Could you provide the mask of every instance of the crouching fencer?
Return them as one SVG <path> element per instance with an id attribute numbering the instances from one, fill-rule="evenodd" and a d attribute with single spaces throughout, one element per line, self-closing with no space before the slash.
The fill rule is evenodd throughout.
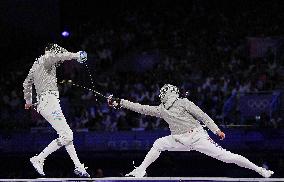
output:
<path id="1" fill-rule="evenodd" d="M 221 131 L 211 118 L 192 102 L 185 98 L 179 98 L 179 89 L 175 86 L 166 83 L 160 90 L 159 97 L 162 103 L 158 106 L 142 105 L 138 103 L 134 103 L 127 100 L 110 97 L 108 99 L 109 105 L 115 107 L 122 107 L 142 114 L 154 116 L 162 118 L 168 123 L 171 133 L 171 135 L 160 138 L 156 140 L 140 166 L 136 168 L 125 176 L 141 177 L 145 176 L 147 167 L 158 158 L 162 151 L 187 151 L 194 150 L 202 153 L 226 163 L 233 163 L 239 166 L 253 170 L 266 178 L 270 177 L 274 172 L 258 166 L 251 162 L 246 158 L 240 155 L 232 153 L 215 143 L 204 129 L 200 122 L 204 124 L 215 134 L 219 136 L 222 141 L 225 137 L 225 134 Z"/>
<path id="2" fill-rule="evenodd" d="M 75 166 L 74 174 L 84 177 L 90 177 L 85 168 L 78 158 L 73 142 L 73 133 L 66 121 L 61 109 L 59 101 L 59 94 L 57 84 L 56 67 L 66 60 L 70 60 L 74 59 L 81 63 L 87 60 L 87 53 L 83 51 L 80 51 L 76 53 L 69 52 L 65 49 L 61 47 L 56 44 L 49 44 L 45 49 L 45 54 L 37 58 L 29 72 L 28 75 L 23 84 L 24 90 L 24 98 L 26 102 L 25 109 L 33 108 L 32 99 L 32 89 L 34 84 L 37 96 L 37 112 L 41 114 L 51 125 L 56 131 L 59 137 L 51 142 L 40 154 L 30 158 L 30 161 L 39 174 L 43 176 L 45 175 L 43 168 L 45 159 L 52 153 L 57 150 L 64 145 Z"/>

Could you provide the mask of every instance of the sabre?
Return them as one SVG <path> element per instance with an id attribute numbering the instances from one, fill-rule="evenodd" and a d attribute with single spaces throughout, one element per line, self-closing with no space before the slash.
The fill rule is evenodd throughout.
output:
<path id="1" fill-rule="evenodd" d="M 84 86 L 79 85 L 72 82 L 72 80 L 69 80 L 69 83 L 73 85 L 74 86 L 75 86 L 86 89 L 87 90 L 92 91 L 92 92 L 96 94 L 94 95 L 98 95 L 104 98 L 108 99 L 108 97 L 102 94 L 94 89 L 95 88 L 93 78 L 89 67 L 87 63 L 86 64 L 87 58 L 87 54 L 85 51 L 82 56 L 85 59 L 81 59 L 83 60 L 79 63 L 83 63 L 87 69 L 87 73 L 88 72 L 92 87 L 92 89 L 88 88 Z"/>
<path id="2" fill-rule="evenodd" d="M 81 60 L 79 62 L 84 64 L 87 69 L 91 83 L 92 87 L 92 89 L 78 84 L 73 83 L 73 81 L 72 80 L 68 80 L 67 83 L 71 84 L 71 85 L 85 89 L 93 92 L 97 97 L 97 95 L 107 99 L 110 97 L 108 97 L 103 94 L 99 92 L 94 89 L 94 82 L 92 77 L 91 72 L 86 62 L 87 60 L 87 54 L 86 52 L 82 52 L 81 54 L 80 52 L 80 56 Z M 59 83 L 66 83 L 66 81 L 64 80 Z"/>
<path id="3" fill-rule="evenodd" d="M 82 88 L 86 90 L 88 90 L 93 92 L 97 95 L 106 99 L 110 98 L 109 97 L 104 95 L 101 93 L 93 89 L 77 84 L 73 83 L 73 81 L 71 80 L 65 81 L 67 80 L 64 80 L 58 83 L 64 84 L 65 83 L 70 84 L 77 87 Z M 30 106 L 36 111 L 37 111 L 37 107 L 39 103 L 37 101 L 36 103 L 34 103 Z"/>
<path id="4" fill-rule="evenodd" d="M 67 80 L 64 80 L 60 82 L 60 83 L 64 84 L 62 83 L 67 83 L 77 87 L 82 88 L 86 90 L 92 91 L 93 92 L 99 96 L 103 97 L 104 98 L 108 99 L 108 97 L 101 93 L 95 90 L 81 85 L 73 83 L 73 81 L 71 80 L 65 81 Z"/>

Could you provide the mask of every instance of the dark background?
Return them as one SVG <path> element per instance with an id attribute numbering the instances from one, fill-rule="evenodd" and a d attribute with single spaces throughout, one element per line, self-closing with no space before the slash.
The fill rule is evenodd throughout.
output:
<path id="1" fill-rule="evenodd" d="M 194 101 L 224 129 L 232 127 L 240 131 L 247 130 L 258 133 L 271 133 L 260 139 L 263 143 L 272 140 L 275 132 L 283 133 L 283 98 L 281 94 L 284 87 L 283 50 L 283 22 L 284 14 L 282 1 L 234 1 L 186 0 L 174 1 L 167 0 L 145 1 L 117 0 L 96 1 L 50 0 L 46 1 L 32 0 L 2 0 L 0 4 L 0 44 L 1 96 L 0 107 L 1 111 L 0 130 L 1 141 L 0 154 L 0 178 L 31 178 L 38 177 L 28 160 L 32 156 L 40 152 L 43 148 L 29 152 L 20 152 L 13 149 L 14 145 L 9 145 L 9 152 L 5 152 L 5 142 L 12 141 L 14 134 L 19 133 L 33 137 L 31 130 L 50 130 L 48 124 L 33 111 L 24 111 L 22 84 L 34 60 L 42 54 L 46 43 L 55 42 L 71 51 L 86 50 L 88 54 L 88 65 L 95 83 L 91 85 L 90 76 L 85 67 L 74 62 L 64 63 L 58 70 L 58 80 L 71 79 L 79 84 L 94 87 L 104 93 L 113 93 L 117 96 L 150 105 L 158 105 L 157 90 L 167 82 L 180 86 L 182 94 L 189 90 L 189 99 Z M 137 132 L 136 127 L 145 131 L 159 132 L 167 127 L 163 122 L 151 117 L 143 117 L 130 111 L 106 109 L 105 101 L 98 98 L 84 90 L 60 84 L 61 103 L 66 117 L 75 133 L 83 129 L 89 132 L 119 132 L 130 131 Z M 195 152 L 164 152 L 161 156 L 149 169 L 148 176 L 217 176 L 240 177 L 260 177 L 255 173 L 231 164 L 225 164 Z M 85 148 L 78 148 L 78 156 L 85 162 L 93 176 L 120 176 L 132 170 L 132 159 L 139 165 L 148 150 L 104 151 L 90 151 Z M 275 177 L 283 177 L 283 141 L 270 148 L 242 148 L 232 151 L 244 155 L 257 164 L 266 166 L 275 171 Z M 279 103 L 272 114 L 260 112 L 254 117 L 245 118 L 240 112 L 238 99 L 241 95 L 252 94 L 256 95 L 265 94 L 271 95 L 277 91 Z M 66 152 L 62 150 L 52 154 L 46 162 L 45 171 L 49 177 L 72 177 L 73 166 Z M 262 56 L 253 57 L 249 49 L 249 37 L 276 39 L 280 43 L 274 46 L 276 51 L 272 53 L 269 47 Z M 233 93 L 237 93 L 236 100 L 229 113 L 224 118 L 224 104 Z M 27 149 L 31 145 L 34 149 L 36 145 L 34 141 L 25 143 Z M 69 31 L 70 37 L 61 36 L 61 31 Z M 249 142 L 249 138 L 239 137 L 238 141 Z M 226 80 L 229 84 L 224 91 Z M 104 175 L 97 171 L 102 168 Z M 105 50 L 107 56 L 102 55 Z M 230 149 L 231 145 L 224 145 Z"/>

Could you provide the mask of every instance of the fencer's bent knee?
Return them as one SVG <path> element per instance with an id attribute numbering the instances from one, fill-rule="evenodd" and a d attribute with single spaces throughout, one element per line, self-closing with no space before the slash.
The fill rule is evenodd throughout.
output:
<path id="1" fill-rule="evenodd" d="M 61 146 L 68 145 L 73 142 L 73 133 L 70 129 L 70 131 L 64 131 L 66 132 L 59 133 L 59 138 L 57 140 L 58 145 Z"/>
<path id="2" fill-rule="evenodd" d="M 153 148 L 159 151 L 164 151 L 165 146 L 164 145 L 163 139 L 161 138 L 160 138 L 156 140 L 153 145 Z"/>

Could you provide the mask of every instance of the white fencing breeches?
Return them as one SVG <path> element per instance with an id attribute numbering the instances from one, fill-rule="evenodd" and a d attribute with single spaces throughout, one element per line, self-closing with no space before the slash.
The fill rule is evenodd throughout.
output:
<path id="1" fill-rule="evenodd" d="M 238 165 L 238 166 L 247 168 L 253 170 L 257 172 L 259 171 L 259 167 L 254 164 L 244 157 L 240 155 L 232 153 L 224 149 L 213 141 L 209 136 L 207 132 L 201 127 L 193 130 L 194 131 L 178 135 L 171 135 L 163 137 L 158 139 L 154 142 L 153 146 L 145 158 L 141 166 L 145 170 L 153 161 L 157 159 L 161 151 L 187 151 L 194 150 L 200 152 L 217 159 L 227 163 L 233 163 Z"/>
<path id="2" fill-rule="evenodd" d="M 59 101 L 59 95 L 57 91 L 46 91 L 40 98 L 38 107 L 38 111 L 51 125 L 56 131 L 59 136 L 58 140 L 57 138 L 58 145 L 63 146 L 72 143 L 73 139 L 73 133 L 66 121 L 66 120 L 62 112 Z"/>
<path id="3" fill-rule="evenodd" d="M 51 142 L 38 156 L 43 159 L 44 159 L 53 152 L 60 148 L 60 147 L 65 146 L 66 150 L 71 158 L 75 166 L 81 166 L 81 163 L 77 155 L 73 142 L 73 133 L 66 121 L 66 120 L 62 112 L 59 102 L 59 93 L 54 91 L 46 91 L 40 98 L 39 102 L 38 111 L 51 125 L 56 131 L 59 136 L 59 137 Z"/>

